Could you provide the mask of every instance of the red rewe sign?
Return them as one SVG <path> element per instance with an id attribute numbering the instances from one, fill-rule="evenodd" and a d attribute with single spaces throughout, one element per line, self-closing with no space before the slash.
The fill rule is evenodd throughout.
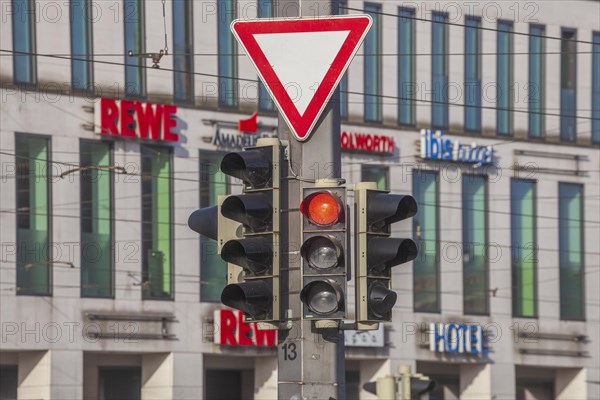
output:
<path id="1" fill-rule="evenodd" d="M 277 330 L 258 330 L 256 322 L 248 323 L 244 322 L 243 312 L 236 310 L 224 310 L 214 310 L 214 343 L 221 345 L 236 346 L 243 346 L 272 347 L 276 346 L 277 340 Z"/>
<path id="2" fill-rule="evenodd" d="M 99 107 L 96 108 L 96 123 L 100 128 L 100 134 L 106 135 L 154 140 L 159 140 L 176 142 L 180 138 L 173 131 L 177 124 L 175 117 L 177 110 L 176 105 L 165 105 L 146 103 L 128 100 L 122 100 L 118 101 L 105 98 L 99 100 Z"/>
<path id="3" fill-rule="evenodd" d="M 307 140 L 329 100 L 372 24 L 372 18 L 367 15 L 346 15 L 292 19 L 284 19 L 234 20 L 231 25 L 231 30 L 257 71 L 259 76 L 288 125 L 295 138 L 300 141 Z"/>

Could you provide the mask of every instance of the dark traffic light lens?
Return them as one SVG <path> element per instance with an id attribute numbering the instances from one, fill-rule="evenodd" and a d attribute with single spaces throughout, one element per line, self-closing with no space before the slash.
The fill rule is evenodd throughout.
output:
<path id="1" fill-rule="evenodd" d="M 301 212 L 307 216 L 312 222 L 318 225 L 323 226 L 331 225 L 337 222 L 339 219 L 342 208 L 339 200 L 330 193 L 328 192 L 320 192 L 310 195 L 309 197 L 305 198 L 301 205 Z"/>
<path id="2" fill-rule="evenodd" d="M 313 312 L 320 314 L 328 314 L 336 311 L 338 306 L 337 298 L 336 294 L 331 286 L 321 281 L 320 283 L 313 285 L 307 294 L 308 306 Z"/>
<path id="3" fill-rule="evenodd" d="M 377 317 L 382 318 L 387 318 L 386 316 L 390 313 L 397 300 L 397 294 L 393 291 L 389 289 L 386 285 L 381 282 L 375 282 L 369 290 L 369 299 L 370 307 L 373 312 Z"/>
<path id="4" fill-rule="evenodd" d="M 343 294 L 335 281 L 327 280 L 322 280 L 320 281 L 314 281 L 305 286 L 301 293 L 301 299 L 314 314 L 326 315 L 334 313 L 338 311 L 340 307 Z"/>
<path id="5" fill-rule="evenodd" d="M 301 255 L 311 267 L 320 270 L 327 270 L 339 266 L 343 259 L 343 255 L 340 242 L 336 238 L 328 236 L 315 236 L 308 239 L 303 245 L 301 249 Z"/>

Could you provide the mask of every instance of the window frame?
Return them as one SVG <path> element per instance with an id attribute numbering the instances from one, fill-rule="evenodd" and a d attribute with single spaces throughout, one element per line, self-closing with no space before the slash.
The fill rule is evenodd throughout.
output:
<path id="1" fill-rule="evenodd" d="M 436 93 L 435 83 L 436 77 L 434 65 L 439 56 L 443 62 L 444 78 L 446 82 L 445 88 L 447 93 L 449 89 L 449 57 L 448 53 L 449 45 L 449 34 L 448 23 L 449 15 L 447 12 L 433 11 L 431 18 L 431 52 L 433 54 L 435 48 L 434 44 L 435 38 L 434 29 L 439 23 L 442 27 L 444 36 L 443 41 L 444 50 L 442 55 L 432 55 L 431 58 L 431 91 L 432 95 L 431 112 L 431 127 L 438 130 L 447 130 L 450 126 L 449 100 L 444 98 L 444 88 L 441 88 L 442 93 L 438 96 Z M 442 124 L 438 124 L 435 116 L 439 114 L 442 111 L 443 119 Z M 438 21 L 433 18 L 442 18 Z M 435 100 L 439 98 L 442 100 Z"/>
<path id="2" fill-rule="evenodd" d="M 38 81 L 37 54 L 37 33 L 35 17 L 37 13 L 37 5 L 35 0 L 24 0 L 23 3 L 27 3 L 29 10 L 24 12 L 30 14 L 31 18 L 27 19 L 30 36 L 29 44 L 31 55 L 23 54 L 13 58 L 12 64 L 13 80 L 15 83 L 25 88 L 36 88 Z M 29 57 L 31 64 L 31 81 L 20 81 L 16 79 L 18 69 L 16 63 L 17 57 Z M 15 50 L 19 47 L 16 44 L 16 37 L 19 36 L 15 34 L 15 19 L 21 17 L 21 13 L 14 12 L 11 19 L 12 49 Z M 14 8 L 16 8 L 16 1 L 12 0 L 10 5 Z M 33 10 L 33 15 L 29 12 Z"/>
<path id="3" fill-rule="evenodd" d="M 516 288 L 515 283 L 515 271 L 516 271 L 514 258 L 514 233 L 511 219 L 510 231 L 511 261 L 511 296 L 512 318 L 539 319 L 539 295 L 538 272 L 538 266 L 539 262 L 538 255 L 539 251 L 538 246 L 538 234 L 537 230 L 538 226 L 537 186 L 538 181 L 535 179 L 524 179 L 512 177 L 510 183 L 510 194 L 511 208 L 510 212 L 512 220 L 513 214 L 512 206 L 514 194 L 513 182 L 518 181 L 531 183 L 533 187 L 533 207 L 533 225 L 532 229 L 534 238 L 533 255 L 533 277 L 534 283 L 533 287 L 534 297 L 533 305 L 534 307 L 533 316 L 527 316 L 521 315 L 516 312 L 515 293 Z"/>
<path id="4" fill-rule="evenodd" d="M 142 281 L 145 282 L 146 274 L 145 268 L 149 268 L 148 262 L 144 253 L 144 237 L 143 232 L 144 228 L 143 213 L 144 204 L 143 191 L 143 179 L 144 175 L 142 157 L 143 159 L 142 148 L 155 149 L 159 149 L 168 151 L 169 161 L 169 184 L 170 188 L 169 199 L 170 206 L 169 215 L 169 236 L 170 256 L 169 260 L 170 274 L 170 295 L 162 297 L 158 296 L 145 295 L 142 287 L 141 296 L 142 300 L 171 301 L 175 300 L 175 260 L 174 219 L 174 195 L 173 191 L 174 163 L 174 148 L 163 145 L 140 143 L 140 195 L 140 208 L 142 215 L 141 227 L 140 231 L 141 239 L 141 244 L 140 248 L 142 253 L 141 272 Z"/>
<path id="5" fill-rule="evenodd" d="M 514 101 L 512 93 L 512 87 L 514 84 L 514 58 L 513 54 L 514 48 L 514 21 L 499 19 L 497 22 L 496 49 L 497 53 L 501 53 L 499 48 L 500 42 L 500 34 L 507 34 L 508 45 L 509 49 L 508 54 L 504 54 L 508 59 L 507 88 L 508 90 L 506 94 L 508 98 L 507 101 L 508 107 L 504 108 L 499 106 L 500 96 L 497 91 L 496 106 L 496 132 L 497 136 L 506 137 L 512 137 L 514 134 L 514 117 L 513 113 L 514 105 Z M 500 90 L 500 86 L 498 83 L 500 76 L 500 69 L 501 59 L 500 54 L 496 54 L 496 83 L 498 86 L 498 91 Z M 503 112 L 507 113 L 507 132 L 501 132 L 499 128 L 501 116 Z M 511 29 L 507 30 L 500 29 L 500 24 L 506 24 Z"/>
<path id="6" fill-rule="evenodd" d="M 540 124 L 540 136 L 531 136 L 531 127 L 532 123 L 531 118 L 534 118 L 531 109 L 531 99 L 529 93 L 527 94 L 529 103 L 528 106 L 528 140 L 545 140 L 545 131 L 546 119 L 544 114 L 546 110 L 546 42 L 544 37 L 538 37 L 541 43 L 540 66 L 541 71 L 540 76 L 541 85 L 539 94 L 540 100 L 539 112 Z M 541 36 L 544 36 L 546 31 L 546 25 L 535 23 L 529 23 L 529 32 L 528 49 L 529 53 L 528 58 L 528 84 L 531 85 L 532 70 L 531 63 L 532 51 L 531 46 L 532 36 L 532 29 L 537 28 L 541 30 Z"/>
<path id="7" fill-rule="evenodd" d="M 173 51 L 175 54 L 173 57 L 173 69 L 182 72 L 173 72 L 173 100 L 175 104 L 191 105 L 195 105 L 195 60 L 193 54 L 189 54 L 181 56 L 177 56 L 177 49 L 178 47 L 175 42 L 175 36 L 176 17 L 175 8 L 176 2 L 182 2 L 185 7 L 189 6 L 189 9 L 186 9 L 187 13 L 183 18 L 189 18 L 190 30 L 191 30 L 190 35 L 187 39 L 190 41 L 189 46 L 191 50 L 191 53 L 194 53 L 195 44 L 194 31 L 195 26 L 193 17 L 194 7 L 194 1 L 180 0 L 173 0 L 172 5 L 172 15 L 173 47 Z M 181 97 L 177 97 L 177 81 L 183 74 L 189 74 L 192 76 L 190 80 L 190 87 L 189 98 Z M 185 71 L 177 68 L 176 63 L 177 57 L 189 57 L 189 60 L 184 61 L 190 63 L 190 71 Z M 183 47 L 187 47 L 188 43 L 185 43 Z"/>
<path id="8" fill-rule="evenodd" d="M 491 314 L 490 307 L 490 264 L 489 259 L 485 253 L 485 248 L 488 244 L 489 236 L 489 178 L 486 174 L 468 173 L 470 174 L 463 173 L 461 177 L 461 204 L 463 214 L 461 220 L 461 226 L 463 246 L 464 246 L 465 227 L 464 224 L 465 220 L 464 213 L 464 178 L 471 179 L 475 177 L 480 177 L 484 179 L 484 188 L 485 192 L 484 201 L 484 220 L 485 228 L 483 245 L 484 251 L 483 260 L 484 258 L 485 282 L 485 286 L 484 290 L 486 303 L 485 307 L 486 311 L 482 313 L 478 312 L 467 312 L 465 305 L 466 300 L 464 286 L 465 288 L 465 262 L 463 257 L 462 269 L 463 281 L 463 314 L 468 315 L 488 316 Z"/>
<path id="9" fill-rule="evenodd" d="M 577 28 L 561 27 L 561 37 L 560 41 L 561 51 L 560 65 L 559 96 L 560 106 L 559 129 L 559 138 L 560 142 L 569 143 L 577 143 L 577 103 L 578 87 L 577 70 L 578 66 L 577 53 L 577 42 L 578 32 Z M 573 35 L 572 41 L 574 48 L 574 64 L 573 68 L 575 72 L 574 75 L 573 91 L 574 89 L 573 104 L 574 115 L 570 116 L 567 114 L 567 110 L 563 110 L 563 90 L 567 90 L 568 88 L 563 87 L 563 78 L 564 74 L 563 67 L 563 57 L 570 53 L 563 53 L 562 49 L 563 43 L 566 39 L 562 39 L 565 33 L 572 33 Z M 567 133 L 562 130 L 563 124 L 567 125 L 570 118 L 574 120 L 573 124 L 574 130 L 572 138 L 567 136 Z"/>
<path id="10" fill-rule="evenodd" d="M 146 49 L 146 17 L 145 13 L 146 9 L 144 0 L 124 0 L 122 4 L 123 8 L 123 40 L 125 65 L 123 69 L 124 79 L 124 98 L 138 100 L 142 100 L 147 98 L 147 79 L 146 62 L 145 58 L 130 57 L 128 54 L 127 43 L 127 17 L 127 9 L 128 1 L 139 3 L 141 20 L 139 29 L 143 33 L 140 37 L 140 53 L 144 53 Z M 130 93 L 127 77 L 127 71 L 129 66 L 134 67 L 130 61 L 135 58 L 137 64 L 134 68 L 138 68 L 141 78 L 139 83 L 140 87 L 140 93 Z"/>
<path id="11" fill-rule="evenodd" d="M 464 67 L 465 95 L 466 96 L 467 90 L 466 86 L 467 82 L 467 57 L 469 57 L 466 50 L 467 46 L 467 29 L 473 29 L 476 33 L 476 49 L 477 54 L 475 54 L 476 66 L 476 79 L 478 87 L 477 100 L 478 105 L 467 105 L 466 102 L 467 97 L 465 97 L 464 117 L 464 128 L 465 132 L 474 133 L 482 133 L 482 62 L 481 51 L 482 47 L 481 28 L 482 18 L 472 15 L 466 15 L 465 18 L 464 43 L 465 53 L 464 58 Z M 467 126 L 468 119 L 467 115 L 470 109 L 476 109 L 477 115 L 476 119 L 477 121 L 477 127 L 473 128 Z M 476 22 L 476 26 L 470 26 L 466 24 L 468 20 Z"/>
<path id="12" fill-rule="evenodd" d="M 87 49 L 87 56 L 88 60 L 84 61 L 80 60 L 71 60 L 71 86 L 73 90 L 82 93 L 91 93 L 95 92 L 94 79 L 94 70 L 93 25 L 88 14 L 91 5 L 88 0 L 77 0 L 84 2 L 84 7 L 87 7 L 83 19 L 87 33 L 87 41 L 86 45 Z M 86 88 L 76 87 L 74 78 L 75 76 L 75 63 L 85 63 L 89 81 L 87 82 L 82 82 L 79 84 L 86 84 Z M 74 42 L 75 32 L 73 32 L 73 20 L 74 22 L 73 10 L 74 6 L 73 1 L 69 2 L 70 32 L 70 47 L 71 55 L 73 58 L 74 51 L 73 44 Z"/>
<path id="13" fill-rule="evenodd" d="M 16 295 L 21 296 L 52 297 L 54 292 L 53 287 L 53 279 L 54 255 L 52 243 L 53 243 L 53 201 L 52 180 L 50 174 L 52 162 L 52 139 L 51 135 L 27 133 L 17 131 L 14 136 L 15 140 L 15 160 L 17 153 L 16 143 L 17 137 L 43 139 L 47 141 L 47 146 L 46 175 L 48 189 L 46 194 L 48 206 L 47 224 L 48 228 L 48 242 L 47 240 L 48 250 L 48 289 L 48 293 L 38 293 L 20 290 L 16 290 Z M 15 184 L 14 188 L 16 197 L 14 206 L 18 207 L 18 175 L 16 175 Z M 18 288 L 18 263 L 19 265 L 18 254 L 15 260 L 15 283 Z M 18 250 L 18 211 L 15 215 L 16 224 L 15 225 L 17 244 L 17 252 Z"/>
<path id="14" fill-rule="evenodd" d="M 400 41 L 398 38 L 398 68 L 401 64 L 400 59 L 402 57 L 410 57 L 411 71 L 410 81 L 412 86 L 416 84 L 416 58 L 414 54 L 414 51 L 416 47 L 416 25 L 414 21 L 409 18 L 414 18 L 416 14 L 416 9 L 411 7 L 399 6 L 398 9 L 398 24 L 401 24 L 403 18 L 411 21 L 411 31 L 412 39 L 410 44 L 411 50 L 410 55 L 401 55 L 400 48 Z M 405 127 L 416 127 L 416 101 L 415 96 L 411 96 L 411 100 L 404 100 L 402 99 L 403 95 L 402 84 L 399 72 L 398 73 L 398 93 L 397 122 L 398 126 Z M 410 123 L 403 122 L 400 117 L 401 115 L 400 109 L 402 105 L 406 107 L 410 107 Z M 411 17 L 403 16 L 402 13 L 406 13 L 411 15 Z M 409 104 L 401 103 L 404 101 L 408 101 Z M 400 29 L 398 29 L 398 37 L 399 35 Z"/>
<path id="15" fill-rule="evenodd" d="M 562 310 L 562 291 L 560 287 L 562 280 L 559 280 L 559 312 L 561 321 L 587 321 L 586 302 L 586 293 L 585 276 L 586 272 L 585 251 L 585 185 L 578 182 L 574 182 L 558 181 L 558 189 L 559 197 L 558 208 L 559 228 L 562 220 L 560 212 L 562 197 L 560 197 L 560 189 L 561 185 L 578 186 L 580 189 L 580 201 L 581 205 L 580 214 L 580 229 L 581 245 L 580 249 L 581 253 L 581 294 L 582 318 L 564 318 Z M 560 268 L 563 268 L 560 255 L 561 253 L 560 234 L 558 247 L 559 255 L 559 279 L 560 277 Z"/>
<path id="16" fill-rule="evenodd" d="M 415 298 L 416 292 L 414 289 L 416 262 L 419 256 L 413 262 L 413 293 L 412 297 L 413 303 L 413 313 L 440 314 L 442 313 L 441 284 L 441 276 L 440 253 L 441 248 L 440 243 L 440 234 L 441 230 L 440 223 L 440 189 L 439 185 L 440 175 L 439 171 L 427 169 L 418 169 L 416 174 L 427 174 L 435 176 L 436 192 L 435 196 L 436 200 L 436 230 L 435 250 L 436 268 L 436 310 L 417 310 Z M 413 172 L 412 176 L 413 182 L 412 181 L 413 196 L 414 194 L 414 185 L 415 173 Z M 419 239 L 417 239 L 416 234 L 412 233 L 417 246 L 419 246 Z M 416 228 L 413 217 L 412 229 L 414 233 Z"/>
<path id="17" fill-rule="evenodd" d="M 382 95 L 382 69 L 381 55 L 380 55 L 382 47 L 382 19 L 379 13 L 381 13 L 381 4 L 379 3 L 365 2 L 363 8 L 366 14 L 375 14 L 373 25 L 375 26 L 376 30 L 371 32 L 375 35 L 377 44 L 376 55 L 374 56 L 366 55 L 366 43 L 363 44 L 363 53 L 364 57 L 363 68 L 363 81 L 364 93 L 363 97 L 364 101 L 363 114 L 364 123 L 377 124 L 381 123 L 383 119 L 381 95 Z M 366 88 L 366 83 L 368 79 L 367 74 L 367 69 L 366 64 L 371 57 L 375 57 L 377 64 L 376 68 L 377 76 L 377 82 L 375 82 L 376 89 L 377 94 L 368 94 Z M 374 118 L 367 118 L 368 103 L 367 98 L 375 98 L 376 114 Z M 368 7 L 371 7 L 370 11 L 366 11 Z M 365 43 L 367 38 L 365 37 Z"/>
<path id="18" fill-rule="evenodd" d="M 238 13 L 238 9 L 237 0 L 228 0 L 227 3 L 222 0 L 216 3 L 216 15 L 217 21 L 216 25 L 217 43 L 217 70 L 218 74 L 217 83 L 217 100 L 218 108 L 223 109 L 234 110 L 239 107 L 239 95 L 238 78 L 239 74 L 238 57 L 239 51 L 236 40 L 232 36 L 227 38 L 232 41 L 232 54 L 228 55 L 221 55 L 221 43 L 223 39 L 219 33 L 222 16 L 221 15 L 221 3 L 225 9 L 228 3 L 232 5 L 234 17 L 232 21 L 234 20 Z M 233 73 L 231 77 L 224 76 L 221 72 L 221 66 L 225 59 L 226 58 L 231 58 L 232 68 Z M 231 97 L 232 97 L 231 104 L 227 104 L 225 101 L 230 96 L 222 94 L 222 87 L 227 80 L 231 80 L 233 89 Z M 227 25 L 227 29 L 229 29 L 229 25 Z"/>
<path id="19" fill-rule="evenodd" d="M 109 209 L 110 217 L 110 253 L 111 266 L 110 275 L 110 294 L 106 296 L 83 294 L 83 285 L 82 278 L 83 274 L 80 274 L 80 298 L 93 298 L 114 299 L 116 290 L 115 289 L 116 260 L 115 243 L 115 199 L 114 192 L 115 186 L 114 173 L 112 169 L 106 170 L 109 175 L 110 205 Z M 96 140 L 84 138 L 80 138 L 79 145 L 81 150 L 81 144 L 86 143 L 96 144 L 100 143 L 108 145 L 109 159 L 109 165 L 114 165 L 114 142 L 106 140 Z M 81 217 L 82 202 L 81 197 L 81 184 L 80 186 L 80 219 Z M 83 230 L 81 227 L 82 221 L 80 221 L 80 237 Z M 81 151 L 79 157 L 79 164 L 81 168 Z M 81 261 L 79 265 L 83 265 Z"/>

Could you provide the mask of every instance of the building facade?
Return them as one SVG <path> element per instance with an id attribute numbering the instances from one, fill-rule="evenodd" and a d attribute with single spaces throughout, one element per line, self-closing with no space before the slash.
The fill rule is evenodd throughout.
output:
<path id="1" fill-rule="evenodd" d="M 65 2 L 2 1 L 1 46 L 0 211 L 0 399 L 111 399 L 277 398 L 277 357 L 272 334 L 260 332 L 220 304 L 220 293 L 226 282 L 225 267 L 210 239 L 200 238 L 186 226 L 192 210 L 215 204 L 218 195 L 241 191 L 241 184 L 218 171 L 223 153 L 253 144 L 257 137 L 277 135 L 277 116 L 273 103 L 228 30 L 232 19 L 278 16 L 277 3 L 224 1 L 212 2 L 75 1 Z M 405 365 L 438 381 L 435 399 L 583 399 L 600 397 L 600 293 L 600 181 L 600 2 L 341 2 L 341 13 L 369 13 L 375 22 L 340 86 L 342 169 L 346 182 L 375 181 L 379 188 L 414 195 L 420 207 L 416 218 L 397 224 L 394 234 L 414 237 L 420 248 L 417 260 L 393 269 L 393 284 L 398 296 L 391 323 L 372 333 L 347 332 L 346 369 L 347 398 L 373 399 L 361 386 Z M 258 111 L 258 130 L 250 135 L 237 128 Z M 155 69 L 143 54 L 165 52 Z"/>

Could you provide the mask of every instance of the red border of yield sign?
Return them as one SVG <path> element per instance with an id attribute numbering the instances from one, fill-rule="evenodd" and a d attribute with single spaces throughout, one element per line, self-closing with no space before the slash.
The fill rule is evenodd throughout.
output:
<path id="1" fill-rule="evenodd" d="M 252 20 L 248 21 L 238 20 L 232 21 L 231 30 L 248 55 L 276 105 L 286 121 L 297 140 L 304 141 L 308 139 L 316 123 L 372 24 L 372 18 L 367 15 L 349 15 L 345 16 L 332 16 L 319 18 Z M 286 90 L 253 35 L 260 34 L 268 34 L 314 32 L 327 32 L 329 31 L 349 31 L 348 36 L 344 42 L 321 83 L 313 95 L 304 113 L 301 116 Z M 282 49 L 281 51 L 294 51 L 294 49 Z"/>

